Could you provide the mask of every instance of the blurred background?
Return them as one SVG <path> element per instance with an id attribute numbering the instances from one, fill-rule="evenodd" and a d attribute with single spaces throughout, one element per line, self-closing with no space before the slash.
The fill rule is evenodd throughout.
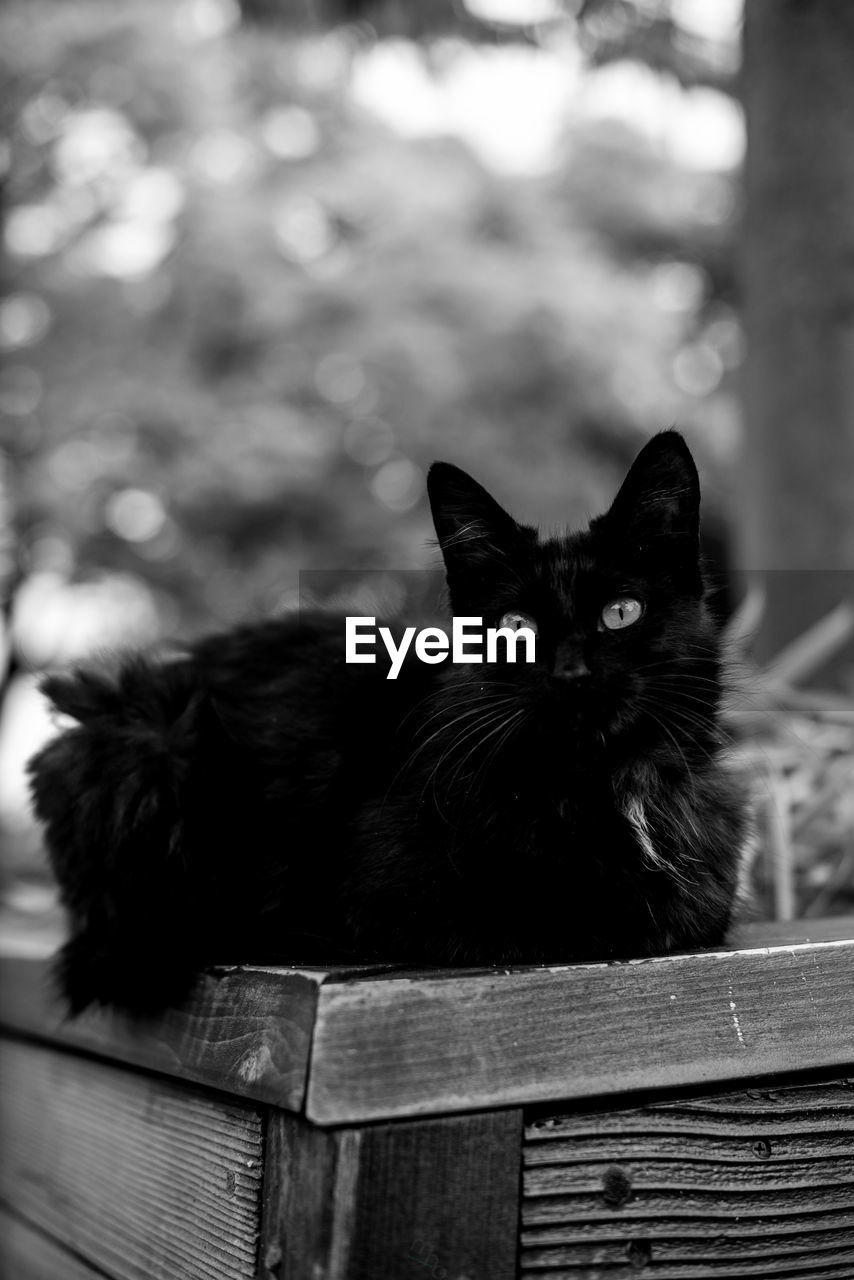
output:
<path id="1" fill-rule="evenodd" d="M 127 644 L 165 644 L 294 606 L 300 570 L 418 569 L 435 563 L 423 477 L 437 456 L 470 469 L 517 514 L 535 522 L 580 524 L 607 504 L 632 457 L 652 432 L 677 424 L 702 469 L 707 546 L 745 678 L 731 721 L 760 795 L 760 853 L 754 870 L 756 910 L 785 918 L 854 908 L 854 718 L 849 567 L 854 563 L 854 20 L 844 6 L 751 2 L 745 29 L 737 0 L 51 0 L 7 0 L 0 11 L 3 58 L 3 297 L 0 303 L 0 570 L 4 607 L 0 757 L 1 889 L 7 910 L 34 924 L 55 906 L 26 795 L 24 762 L 52 729 L 35 683 L 39 670 Z"/>

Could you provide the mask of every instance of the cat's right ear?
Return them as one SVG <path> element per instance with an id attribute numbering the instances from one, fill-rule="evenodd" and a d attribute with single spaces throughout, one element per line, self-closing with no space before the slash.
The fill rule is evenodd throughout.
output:
<path id="1" fill-rule="evenodd" d="M 499 563 L 510 558 L 518 546 L 521 530 L 516 522 L 479 483 L 460 468 L 446 462 L 435 462 L 429 469 L 427 480 L 428 495 L 438 540 L 450 578 L 457 570 Z"/>

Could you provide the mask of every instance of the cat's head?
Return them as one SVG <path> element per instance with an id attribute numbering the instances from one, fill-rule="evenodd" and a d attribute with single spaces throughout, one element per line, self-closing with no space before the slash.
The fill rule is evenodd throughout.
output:
<path id="1" fill-rule="evenodd" d="M 429 470 L 428 490 L 454 615 L 482 617 L 485 627 L 531 625 L 537 634 L 535 663 L 502 661 L 455 670 L 452 677 L 495 697 L 515 698 L 529 720 L 565 723 L 569 718 L 601 744 L 631 730 L 690 742 L 698 729 L 712 727 L 719 696 L 717 627 L 707 610 L 699 547 L 699 480 L 689 449 L 677 431 L 666 431 L 652 438 L 638 455 L 609 510 L 580 532 L 541 537 L 535 529 L 517 522 L 471 477 L 455 466 L 439 461 Z"/>

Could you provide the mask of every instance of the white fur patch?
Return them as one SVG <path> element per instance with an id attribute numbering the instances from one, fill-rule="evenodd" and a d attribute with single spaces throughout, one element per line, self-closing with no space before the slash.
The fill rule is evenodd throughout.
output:
<path id="1" fill-rule="evenodd" d="M 634 796 L 628 796 L 624 802 L 622 811 L 632 827 L 635 833 L 645 858 L 650 864 L 659 868 L 667 867 L 665 860 L 656 852 L 650 833 L 645 808 L 642 801 Z"/>

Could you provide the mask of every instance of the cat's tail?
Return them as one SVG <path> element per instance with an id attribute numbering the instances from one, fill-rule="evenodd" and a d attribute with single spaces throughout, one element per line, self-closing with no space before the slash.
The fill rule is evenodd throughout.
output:
<path id="1" fill-rule="evenodd" d="M 157 667 L 133 658 L 113 674 L 85 671 L 47 678 L 41 687 L 58 711 L 77 721 L 45 746 L 29 763 L 35 811 L 45 825 L 48 854 L 69 916 L 70 937 L 57 958 L 55 976 L 73 1014 L 93 1003 L 113 1005 L 138 1013 L 154 1012 L 186 995 L 198 962 L 198 927 L 186 854 L 186 812 L 182 797 L 191 767 L 201 693 L 194 685 L 191 664 L 178 662 Z"/>

